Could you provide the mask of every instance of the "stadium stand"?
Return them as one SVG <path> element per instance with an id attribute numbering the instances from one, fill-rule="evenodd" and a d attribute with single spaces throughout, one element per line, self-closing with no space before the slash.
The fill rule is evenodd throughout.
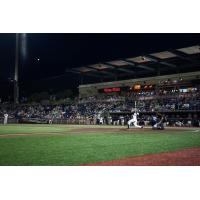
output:
<path id="1" fill-rule="evenodd" d="M 146 81 L 145 84 L 135 87 L 135 85 L 125 92 L 115 91 L 115 90 L 108 93 L 110 94 L 99 92 L 98 96 L 90 96 L 82 98 L 80 97 L 70 102 L 56 105 L 48 104 L 44 105 L 40 103 L 15 105 L 11 104 L 0 104 L 0 115 L 2 118 L 4 113 L 8 113 L 10 119 L 20 122 L 39 123 L 48 123 L 50 119 L 54 123 L 90 124 L 100 124 L 100 120 L 103 120 L 103 124 L 123 125 L 126 124 L 134 107 L 136 102 L 137 109 L 140 114 L 139 119 L 140 124 L 149 124 L 151 116 L 157 112 L 164 113 L 167 117 L 167 124 L 170 126 L 199 126 L 200 122 L 200 118 L 199 114 L 200 108 L 200 80 L 195 78 L 185 81 L 183 79 L 174 81 L 168 79 L 158 85 L 148 85 Z"/>
<path id="2" fill-rule="evenodd" d="M 9 117 L 9 122 L 46 123 L 53 121 L 53 123 L 88 124 L 102 124 L 125 125 L 130 117 L 132 110 L 136 107 L 139 113 L 139 123 L 145 125 L 149 124 L 152 116 L 157 112 L 164 114 L 167 118 L 166 125 L 173 126 L 200 126 L 200 73 L 199 69 L 200 59 L 200 48 L 197 44 L 196 46 L 161 52 L 119 60 L 75 68 L 70 72 L 83 76 L 95 77 L 95 81 L 108 78 L 112 78 L 112 81 L 103 81 L 99 83 L 85 84 L 79 85 L 79 97 L 69 101 L 59 101 L 63 103 L 51 104 L 46 101 L 33 103 L 29 104 L 26 98 L 23 104 L 17 105 L 0 102 L 0 117 L 2 121 L 4 113 L 8 113 Z M 135 78 L 125 80 L 124 78 L 130 76 Z"/>

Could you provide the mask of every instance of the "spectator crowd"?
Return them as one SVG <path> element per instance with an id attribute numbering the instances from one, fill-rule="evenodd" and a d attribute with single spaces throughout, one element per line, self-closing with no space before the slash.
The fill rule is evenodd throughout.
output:
<path id="1" fill-rule="evenodd" d="M 5 113 L 8 113 L 9 118 L 13 118 L 18 120 L 27 119 L 41 119 L 45 121 L 58 119 L 63 120 L 75 120 L 83 118 L 89 119 L 93 123 L 100 123 L 100 121 L 107 124 L 112 123 L 118 121 L 117 123 L 125 122 L 128 117 L 127 113 L 129 113 L 136 107 L 139 112 L 141 113 L 140 118 L 144 121 L 148 121 L 151 113 L 156 112 L 184 112 L 195 111 L 200 110 L 200 92 L 197 90 L 186 93 L 181 93 L 176 91 L 166 92 L 164 91 L 157 93 L 154 91 L 136 93 L 132 93 L 128 95 L 120 96 L 122 95 L 115 95 L 100 97 L 93 96 L 82 98 L 77 98 L 73 101 L 66 103 L 59 104 L 55 105 L 51 104 L 40 104 L 42 103 L 28 104 L 29 103 L 16 105 L 12 104 L 4 104 L 0 103 L 0 117 L 2 118 Z M 172 121 L 174 125 L 181 126 L 184 120 L 183 118 L 181 121 L 181 117 L 174 116 Z M 192 120 L 195 119 L 198 121 L 198 115 L 191 116 L 189 114 L 184 118 Z"/>

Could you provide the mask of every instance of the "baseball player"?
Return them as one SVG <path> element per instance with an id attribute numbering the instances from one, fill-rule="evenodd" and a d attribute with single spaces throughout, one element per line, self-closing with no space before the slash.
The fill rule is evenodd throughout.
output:
<path id="1" fill-rule="evenodd" d="M 158 120 L 156 115 L 153 115 L 152 118 L 151 123 L 152 127 L 156 127 L 158 125 L 156 125 Z"/>
<path id="2" fill-rule="evenodd" d="M 143 126 L 139 126 L 137 123 L 137 116 L 140 114 L 136 112 L 132 115 L 132 117 L 128 122 L 128 130 L 130 127 L 132 123 L 134 126 L 134 127 L 139 128 L 143 128 Z"/>
<path id="3" fill-rule="evenodd" d="M 100 117 L 99 122 L 102 126 L 103 124 L 104 120 L 103 122 L 103 117 Z"/>
<path id="4" fill-rule="evenodd" d="M 121 125 L 124 126 L 125 120 L 124 121 L 124 116 L 120 116 Z"/>
<path id="5" fill-rule="evenodd" d="M 4 125 L 7 124 L 8 120 L 8 114 L 6 112 L 4 115 Z"/>
<path id="6" fill-rule="evenodd" d="M 152 130 L 164 130 L 164 122 L 166 121 L 165 116 L 160 114 L 161 113 L 157 113 L 157 116 L 160 117 L 159 122 L 157 119 L 158 122 L 155 124 L 154 124 L 152 128 L 154 129 Z"/>

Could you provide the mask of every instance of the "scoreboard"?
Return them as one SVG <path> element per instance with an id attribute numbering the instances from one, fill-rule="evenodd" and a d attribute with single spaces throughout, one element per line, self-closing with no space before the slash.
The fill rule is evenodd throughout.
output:
<path id="1" fill-rule="evenodd" d="M 156 87 L 153 85 L 144 85 L 136 84 L 131 87 L 126 86 L 122 87 L 115 87 L 103 88 L 98 90 L 99 93 L 113 93 L 128 92 L 132 91 L 133 92 L 148 91 L 153 89 Z"/>
<path id="2" fill-rule="evenodd" d="M 115 92 L 119 93 L 124 91 L 128 91 L 129 89 L 129 87 L 114 87 L 110 88 L 105 88 L 97 90 L 100 92 L 98 93 L 114 93 Z"/>

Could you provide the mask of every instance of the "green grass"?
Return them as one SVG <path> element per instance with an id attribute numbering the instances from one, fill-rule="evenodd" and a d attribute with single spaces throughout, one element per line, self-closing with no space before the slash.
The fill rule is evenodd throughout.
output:
<path id="1" fill-rule="evenodd" d="M 0 134 L 8 134 L 25 133 L 57 133 L 62 133 L 62 132 L 66 133 L 66 132 L 74 129 L 87 127 L 88 128 L 102 128 L 107 128 L 112 127 L 113 129 L 113 126 L 96 126 L 98 125 L 92 126 L 78 125 L 55 125 L 35 124 L 32 125 L 28 124 L 22 124 L 24 125 L 18 124 L 14 124 L 12 125 L 0 125 Z"/>
<path id="2" fill-rule="evenodd" d="M 73 134 L 71 130 L 87 126 L 77 126 L 55 125 L 51 126 L 47 125 L 10 125 L 4 126 L 0 125 L 0 135 L 6 134 L 23 133 L 32 133 L 32 135 L 24 136 L 0 137 L 0 165 L 76 165 L 105 161 L 127 157 L 153 153 L 168 152 L 193 147 L 200 147 L 200 132 L 192 132 L 192 130 L 185 131 L 181 130 L 176 132 L 164 131 L 157 132 L 148 131 L 144 131 L 144 133 L 138 132 L 134 129 L 133 133 L 128 133 L 124 131 L 120 132 L 114 132 L 112 131 L 104 133 L 102 128 L 102 133 L 94 133 Z M 34 135 L 34 133 L 67 133 L 62 135 Z"/>

